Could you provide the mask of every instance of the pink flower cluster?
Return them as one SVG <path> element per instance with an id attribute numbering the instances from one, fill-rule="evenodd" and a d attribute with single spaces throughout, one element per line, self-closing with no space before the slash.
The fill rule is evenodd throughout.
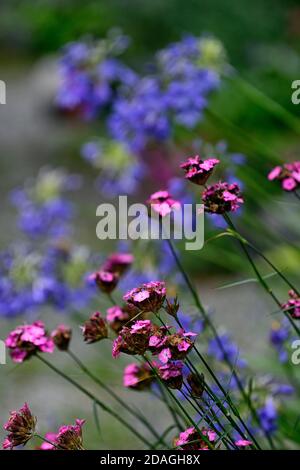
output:
<path id="1" fill-rule="evenodd" d="M 39 449 L 40 450 L 84 450 L 83 445 L 82 430 L 85 420 L 76 419 L 75 425 L 64 425 L 60 427 L 57 434 L 53 433 L 47 433 L 44 438 L 51 442 L 43 442 Z M 53 445 L 50 445 L 52 441 Z"/>
<path id="2" fill-rule="evenodd" d="M 105 261 L 102 267 L 97 271 L 91 274 L 88 279 L 93 282 L 98 286 L 101 291 L 109 294 L 114 290 L 118 283 L 119 279 L 129 268 L 132 264 L 134 260 L 133 255 L 126 253 L 114 253 Z"/>
<path id="3" fill-rule="evenodd" d="M 11 411 L 9 420 L 4 425 L 4 430 L 8 431 L 8 435 L 4 441 L 2 445 L 3 449 L 7 449 L 11 450 L 15 447 L 20 445 L 24 445 L 33 437 L 35 429 L 36 423 L 36 418 L 32 414 L 26 402 L 20 409 L 19 411 Z"/>
<path id="4" fill-rule="evenodd" d="M 125 387 L 141 391 L 149 387 L 153 381 L 155 377 L 153 372 L 152 372 L 150 367 L 147 363 L 139 364 L 132 363 L 125 367 L 124 371 L 123 380 L 123 384 Z"/>
<path id="5" fill-rule="evenodd" d="M 125 304 L 123 307 L 116 305 L 107 309 L 106 320 L 112 330 L 117 334 L 122 328 L 124 326 L 130 325 L 134 318 L 135 320 L 137 316 L 143 319 L 143 314 L 133 305 L 129 304 Z"/>
<path id="6" fill-rule="evenodd" d="M 233 212 L 237 210 L 244 201 L 241 195 L 239 186 L 235 183 L 230 184 L 226 182 L 220 182 L 206 188 L 202 194 L 202 198 L 206 212 L 209 212 L 215 214 L 223 214 L 227 212 Z"/>
<path id="7" fill-rule="evenodd" d="M 5 342 L 6 346 L 9 348 L 11 357 L 14 362 L 20 363 L 30 358 L 30 357 L 38 352 L 43 352 L 52 353 L 54 350 L 54 342 L 46 333 L 44 325 L 41 321 L 37 321 L 32 324 L 24 325 L 19 326 L 9 334 Z"/>
<path id="8" fill-rule="evenodd" d="M 137 288 L 135 288 L 125 294 L 123 298 L 127 303 L 134 306 L 140 310 L 140 311 L 157 313 L 163 305 L 166 295 L 166 290 L 165 283 L 161 281 L 154 281 L 144 284 Z"/>
<path id="9" fill-rule="evenodd" d="M 164 217 L 171 213 L 172 209 L 179 210 L 181 206 L 180 202 L 172 198 L 168 191 L 164 190 L 155 192 L 151 195 L 147 202 L 152 210 L 162 217 Z"/>
<path id="10" fill-rule="evenodd" d="M 271 181 L 276 180 L 280 182 L 283 190 L 290 192 L 298 189 L 300 185 L 300 161 L 294 161 L 296 162 L 286 163 L 281 166 L 277 166 L 271 170 L 271 171 L 268 175 L 268 179 Z"/>
<path id="11" fill-rule="evenodd" d="M 291 315 L 292 318 L 296 319 L 300 319 L 300 299 L 299 295 L 293 290 L 289 290 L 289 295 L 290 299 L 287 302 L 282 305 L 282 307 L 287 313 Z"/>
<path id="12" fill-rule="evenodd" d="M 184 431 L 179 434 L 179 437 L 174 439 L 174 446 L 179 447 L 185 450 L 208 450 L 213 447 L 217 436 L 215 432 L 209 429 L 204 429 L 206 428 L 201 429 L 201 435 L 194 427 L 190 427 Z M 203 439 L 202 435 L 206 437 L 210 444 L 210 446 L 207 441 Z"/>
<path id="13" fill-rule="evenodd" d="M 58 349 L 62 351 L 66 351 L 68 350 L 72 335 L 72 331 L 71 328 L 65 325 L 61 324 L 51 333 L 51 337 L 55 345 Z"/>
<path id="14" fill-rule="evenodd" d="M 210 158 L 206 160 L 202 160 L 197 154 L 195 157 L 189 157 L 186 162 L 182 163 L 180 166 L 185 172 L 185 178 L 194 183 L 198 185 L 204 185 L 212 173 L 214 168 L 219 162 L 219 160 L 214 158 Z"/>
<path id="15" fill-rule="evenodd" d="M 107 326 L 105 321 L 102 317 L 100 312 L 95 312 L 84 324 L 81 328 L 84 339 L 84 341 L 90 344 L 97 342 L 108 337 L 108 333 Z"/>

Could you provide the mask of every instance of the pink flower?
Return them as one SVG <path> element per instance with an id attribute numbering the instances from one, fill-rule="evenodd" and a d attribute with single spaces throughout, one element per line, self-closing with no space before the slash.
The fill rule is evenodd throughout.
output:
<path id="1" fill-rule="evenodd" d="M 19 411 L 11 411 L 9 420 L 5 423 L 4 428 L 9 433 L 3 443 L 3 449 L 8 449 L 12 450 L 15 446 L 24 445 L 33 437 L 35 429 L 36 423 L 36 418 L 32 414 L 26 402 Z"/>
<path id="2" fill-rule="evenodd" d="M 290 290 L 288 294 L 290 298 L 286 303 L 282 304 L 282 309 L 283 307 L 284 311 L 291 315 L 292 318 L 296 319 L 300 319 L 300 298 L 298 294 L 293 290 Z"/>
<path id="3" fill-rule="evenodd" d="M 165 383 L 166 381 L 167 386 L 173 389 L 181 389 L 183 382 L 183 377 L 182 372 L 183 366 L 183 362 L 179 361 L 175 361 L 173 362 L 169 362 L 166 364 L 159 366 L 158 371 L 160 377 Z"/>
<path id="4" fill-rule="evenodd" d="M 179 434 L 179 437 L 174 440 L 174 444 L 176 447 L 180 447 L 186 450 L 209 450 L 209 446 L 207 442 L 203 439 L 202 435 L 207 437 L 208 440 L 212 446 L 216 439 L 216 434 L 214 431 L 205 428 L 201 429 L 202 436 L 194 427 L 190 427 L 184 431 Z"/>
<path id="5" fill-rule="evenodd" d="M 37 321 L 32 324 L 19 326 L 9 334 L 5 342 L 6 346 L 10 349 L 10 354 L 13 361 L 20 363 L 28 359 L 37 352 L 43 352 L 52 353 L 54 349 L 54 344 L 52 339 L 46 333 L 43 322 Z"/>
<path id="6" fill-rule="evenodd" d="M 181 206 L 180 202 L 173 199 L 169 193 L 168 191 L 162 190 L 163 191 L 158 191 L 152 194 L 147 202 L 149 204 L 150 208 L 151 209 L 152 209 L 158 214 L 162 217 L 163 217 L 171 213 L 172 210 L 179 210 Z"/>
<path id="7" fill-rule="evenodd" d="M 85 322 L 83 327 L 81 327 L 85 342 L 89 344 L 99 341 L 108 337 L 108 332 L 106 324 L 104 320 L 101 316 L 101 312 L 95 312 L 90 318 L 90 319 Z"/>
<path id="8" fill-rule="evenodd" d="M 123 326 L 128 326 L 137 318 L 143 318 L 143 316 L 135 306 L 130 304 L 127 304 L 122 307 L 116 305 L 116 306 L 111 307 L 107 310 L 107 314 L 106 319 L 111 329 L 116 333 L 117 333 L 121 330 Z"/>
<path id="9" fill-rule="evenodd" d="M 126 272 L 130 267 L 133 263 L 134 262 L 134 258 L 132 254 L 128 253 L 114 253 L 109 256 L 109 257 L 104 263 L 102 268 L 104 271 L 108 271 L 116 274 L 120 276 Z"/>
<path id="10" fill-rule="evenodd" d="M 253 444 L 252 441 L 241 439 L 236 441 L 235 440 L 235 445 L 239 447 L 246 447 Z"/>
<path id="11" fill-rule="evenodd" d="M 277 166 L 273 169 L 271 171 L 268 175 L 268 179 L 271 181 L 276 180 L 280 182 L 283 189 L 286 191 L 290 192 L 295 190 L 299 188 L 300 182 L 300 161 L 295 161 L 290 163 L 286 163 L 281 166 Z"/>
<path id="12" fill-rule="evenodd" d="M 230 184 L 226 182 L 221 182 L 210 186 L 203 191 L 202 198 L 206 212 L 218 214 L 223 214 L 227 212 L 233 212 L 237 210 L 244 201 L 241 195 L 239 187 L 236 183 Z"/>
<path id="13" fill-rule="evenodd" d="M 165 283 L 161 281 L 155 281 L 143 284 L 139 287 L 133 289 L 125 294 L 123 298 L 126 302 L 133 305 L 142 311 L 146 312 L 150 312 L 157 313 L 163 305 L 165 299 L 166 293 Z"/>
<path id="14" fill-rule="evenodd" d="M 67 425 L 61 426 L 55 439 L 55 444 L 59 449 L 66 450 L 84 450 L 83 445 L 82 432 L 82 428 L 85 422 L 85 420 L 76 419 L 75 425 Z"/>
<path id="15" fill-rule="evenodd" d="M 114 290 L 118 283 L 119 278 L 118 274 L 108 271 L 101 270 L 94 273 L 89 276 L 89 280 L 95 282 L 101 291 L 106 293 L 110 293 Z"/>
<path id="16" fill-rule="evenodd" d="M 188 158 L 186 162 L 182 163 L 180 166 L 185 172 L 185 178 L 194 183 L 198 185 L 204 185 L 212 173 L 214 168 L 219 162 L 219 160 L 214 158 L 210 158 L 206 160 L 202 160 L 197 154 L 195 157 Z"/>
<path id="17" fill-rule="evenodd" d="M 72 335 L 72 331 L 70 327 L 61 324 L 51 333 L 51 337 L 54 343 L 59 350 L 64 351 L 68 350 L 69 344 L 71 340 Z"/>
<path id="18" fill-rule="evenodd" d="M 131 355 L 143 355 L 146 351 L 148 347 L 150 338 L 152 325 L 149 319 L 144 321 L 138 321 L 134 323 L 131 327 L 123 327 L 113 344 L 112 356 L 117 359 L 121 352 Z"/>
<path id="19" fill-rule="evenodd" d="M 146 363 L 138 365 L 139 364 L 132 363 L 125 367 L 123 378 L 123 383 L 125 387 L 141 391 L 149 387 L 154 379 L 154 376 L 148 364 Z"/>
<path id="20" fill-rule="evenodd" d="M 49 442 L 48 442 L 44 441 L 36 450 L 55 450 L 56 433 L 46 433 L 45 437 Z M 54 445 L 53 445 L 50 443 L 51 441 Z"/>

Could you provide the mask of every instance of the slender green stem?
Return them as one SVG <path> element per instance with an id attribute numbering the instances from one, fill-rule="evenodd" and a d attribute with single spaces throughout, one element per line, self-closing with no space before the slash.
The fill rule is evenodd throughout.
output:
<path id="1" fill-rule="evenodd" d="M 127 422 L 117 413 L 107 405 L 102 402 L 90 392 L 86 389 L 80 384 L 60 370 L 55 366 L 48 361 L 43 357 L 37 354 L 36 353 L 36 357 L 42 362 L 59 375 L 75 387 L 89 398 L 94 402 L 102 409 L 115 418 L 129 430 L 146 445 L 152 447 L 152 444 L 132 426 Z"/>
<path id="2" fill-rule="evenodd" d="M 267 293 L 269 294 L 276 304 L 286 317 L 300 338 L 300 330 L 291 317 L 282 307 L 282 304 L 266 281 L 260 273 L 248 250 L 246 245 L 242 238 L 237 238 L 242 250 L 253 269 L 259 282 Z M 231 229 L 238 234 L 236 229 L 229 216 L 225 213 L 224 218 L 228 224 Z"/>
<path id="3" fill-rule="evenodd" d="M 40 434 L 35 433 L 34 436 L 51 445 L 58 450 L 61 450 L 62 448 L 56 444 L 52 442 L 46 438 L 39 435 Z"/>
<path id="4" fill-rule="evenodd" d="M 108 386 L 92 373 L 72 351 L 68 349 L 67 353 L 78 366 L 79 366 L 81 370 L 97 384 L 102 388 L 112 397 L 125 409 L 135 417 L 141 421 L 151 432 L 156 439 L 160 439 L 161 437 L 153 427 L 150 422 L 149 422 L 141 415 L 133 409 L 124 401 Z"/>
<path id="5" fill-rule="evenodd" d="M 196 305 L 198 308 L 204 319 L 206 324 L 210 327 L 221 351 L 222 351 L 225 361 L 230 369 L 232 369 L 232 365 L 229 359 L 226 351 L 221 340 L 213 323 L 210 319 L 205 310 L 194 287 L 191 282 L 184 268 L 170 239 L 167 239 L 168 244 L 171 252 L 180 271 L 191 293 Z M 224 395 L 226 397 L 226 393 L 222 385 L 212 370 L 207 362 L 194 345 L 194 350 L 207 369 L 210 374 Z M 259 444 L 242 419 L 236 407 L 233 405 L 232 400 L 228 396 L 228 403 L 233 412 L 248 433 L 251 437 L 255 445 L 260 448 Z M 232 372 L 240 390 L 240 391 L 245 399 L 246 394 L 241 383 L 237 374 L 233 368 Z M 177 317 L 178 324 L 182 327 Z M 248 403 L 248 400 L 245 402 Z"/>

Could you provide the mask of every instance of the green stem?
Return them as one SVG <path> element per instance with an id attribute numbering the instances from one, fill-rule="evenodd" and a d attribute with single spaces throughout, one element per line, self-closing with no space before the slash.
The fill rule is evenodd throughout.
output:
<path id="1" fill-rule="evenodd" d="M 125 409 L 135 417 L 141 421 L 151 432 L 156 439 L 160 439 L 161 437 L 148 421 L 141 415 L 133 409 L 124 401 L 108 386 L 92 373 L 82 362 L 71 350 L 68 350 L 67 353 L 83 372 L 108 393 L 112 397 Z M 166 443 L 163 444 L 167 445 Z"/>
<path id="2" fill-rule="evenodd" d="M 140 440 L 146 445 L 152 448 L 152 444 L 132 426 L 128 423 L 117 413 L 97 398 L 80 384 L 60 370 L 41 356 L 36 353 L 36 357 L 42 362 L 59 375 L 75 387 L 89 398 L 94 402 L 102 409 L 115 418 L 136 436 Z"/>

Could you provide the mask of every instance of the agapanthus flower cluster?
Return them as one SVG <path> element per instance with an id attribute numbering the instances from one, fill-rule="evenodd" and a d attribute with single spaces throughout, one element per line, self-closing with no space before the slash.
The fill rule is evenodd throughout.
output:
<path id="1" fill-rule="evenodd" d="M 57 105 L 63 110 L 77 114 L 86 119 L 91 119 L 97 117 L 100 112 L 108 108 L 114 101 L 118 93 L 118 89 L 122 86 L 131 87 L 136 83 L 137 78 L 135 73 L 121 62 L 116 57 L 126 49 L 128 44 L 128 39 L 124 36 L 115 34 L 105 39 L 95 41 L 77 42 L 71 43 L 64 48 L 63 56 L 60 62 L 61 80 L 61 85 L 56 98 Z"/>
<path id="2" fill-rule="evenodd" d="M 217 439 L 217 435 L 213 430 L 204 428 L 201 429 L 201 434 L 193 427 L 191 427 L 180 433 L 178 437 L 174 439 L 174 446 L 186 450 L 208 450 L 215 447 L 216 439 Z M 202 439 L 204 435 L 207 440 Z"/>
<path id="3" fill-rule="evenodd" d="M 11 194 L 11 200 L 13 204 L 18 212 L 18 224 L 20 229 L 29 237 L 35 239 L 45 237 L 52 239 L 64 237 L 70 234 L 71 228 L 70 223 L 74 214 L 74 209 L 72 204 L 69 200 L 65 198 L 64 193 L 77 190 L 80 186 L 80 177 L 77 175 L 68 175 L 63 170 L 44 168 L 39 173 L 35 180 L 27 183 L 24 188 L 14 190 Z"/>
<path id="4" fill-rule="evenodd" d="M 300 188 L 300 161 L 295 161 L 290 163 L 286 163 L 281 166 L 276 166 L 268 175 L 268 179 L 271 181 L 276 180 L 280 182 L 282 189 L 288 192 L 294 191 Z"/>
<path id="5" fill-rule="evenodd" d="M 44 306 L 50 305 L 61 311 L 74 306 L 78 308 L 85 306 L 90 300 L 94 294 L 94 290 L 88 284 L 85 279 L 87 272 L 87 266 L 91 261 L 91 256 L 88 250 L 84 247 L 70 245 L 68 242 L 55 242 L 45 247 L 33 248 L 28 243 L 11 246 L 6 252 L 1 253 L 0 280 L 0 315 L 9 317 L 26 314 Z"/>
<path id="6" fill-rule="evenodd" d="M 227 212 L 235 212 L 240 206 L 244 201 L 237 183 L 221 182 L 214 184 L 205 189 L 202 195 L 202 200 L 204 205 L 205 211 L 214 214 L 224 214 Z"/>
<path id="7" fill-rule="evenodd" d="M 8 434 L 2 445 L 3 449 L 7 449 L 11 450 L 15 447 L 26 444 L 34 435 L 36 423 L 36 419 L 31 412 L 26 402 L 20 409 L 19 411 L 12 411 L 9 419 L 4 425 L 4 430 L 8 432 Z"/>
<path id="8" fill-rule="evenodd" d="M 282 307 L 286 313 L 287 312 L 293 319 L 300 319 L 300 296 L 293 290 L 289 290 L 289 295 L 290 299 L 282 305 Z"/>
<path id="9" fill-rule="evenodd" d="M 11 358 L 15 362 L 20 363 L 28 359 L 37 353 L 41 352 L 52 353 L 54 349 L 54 343 L 51 337 L 46 332 L 44 325 L 41 321 L 37 321 L 31 324 L 20 325 L 10 333 L 5 341 L 6 346 L 10 351 Z"/>

